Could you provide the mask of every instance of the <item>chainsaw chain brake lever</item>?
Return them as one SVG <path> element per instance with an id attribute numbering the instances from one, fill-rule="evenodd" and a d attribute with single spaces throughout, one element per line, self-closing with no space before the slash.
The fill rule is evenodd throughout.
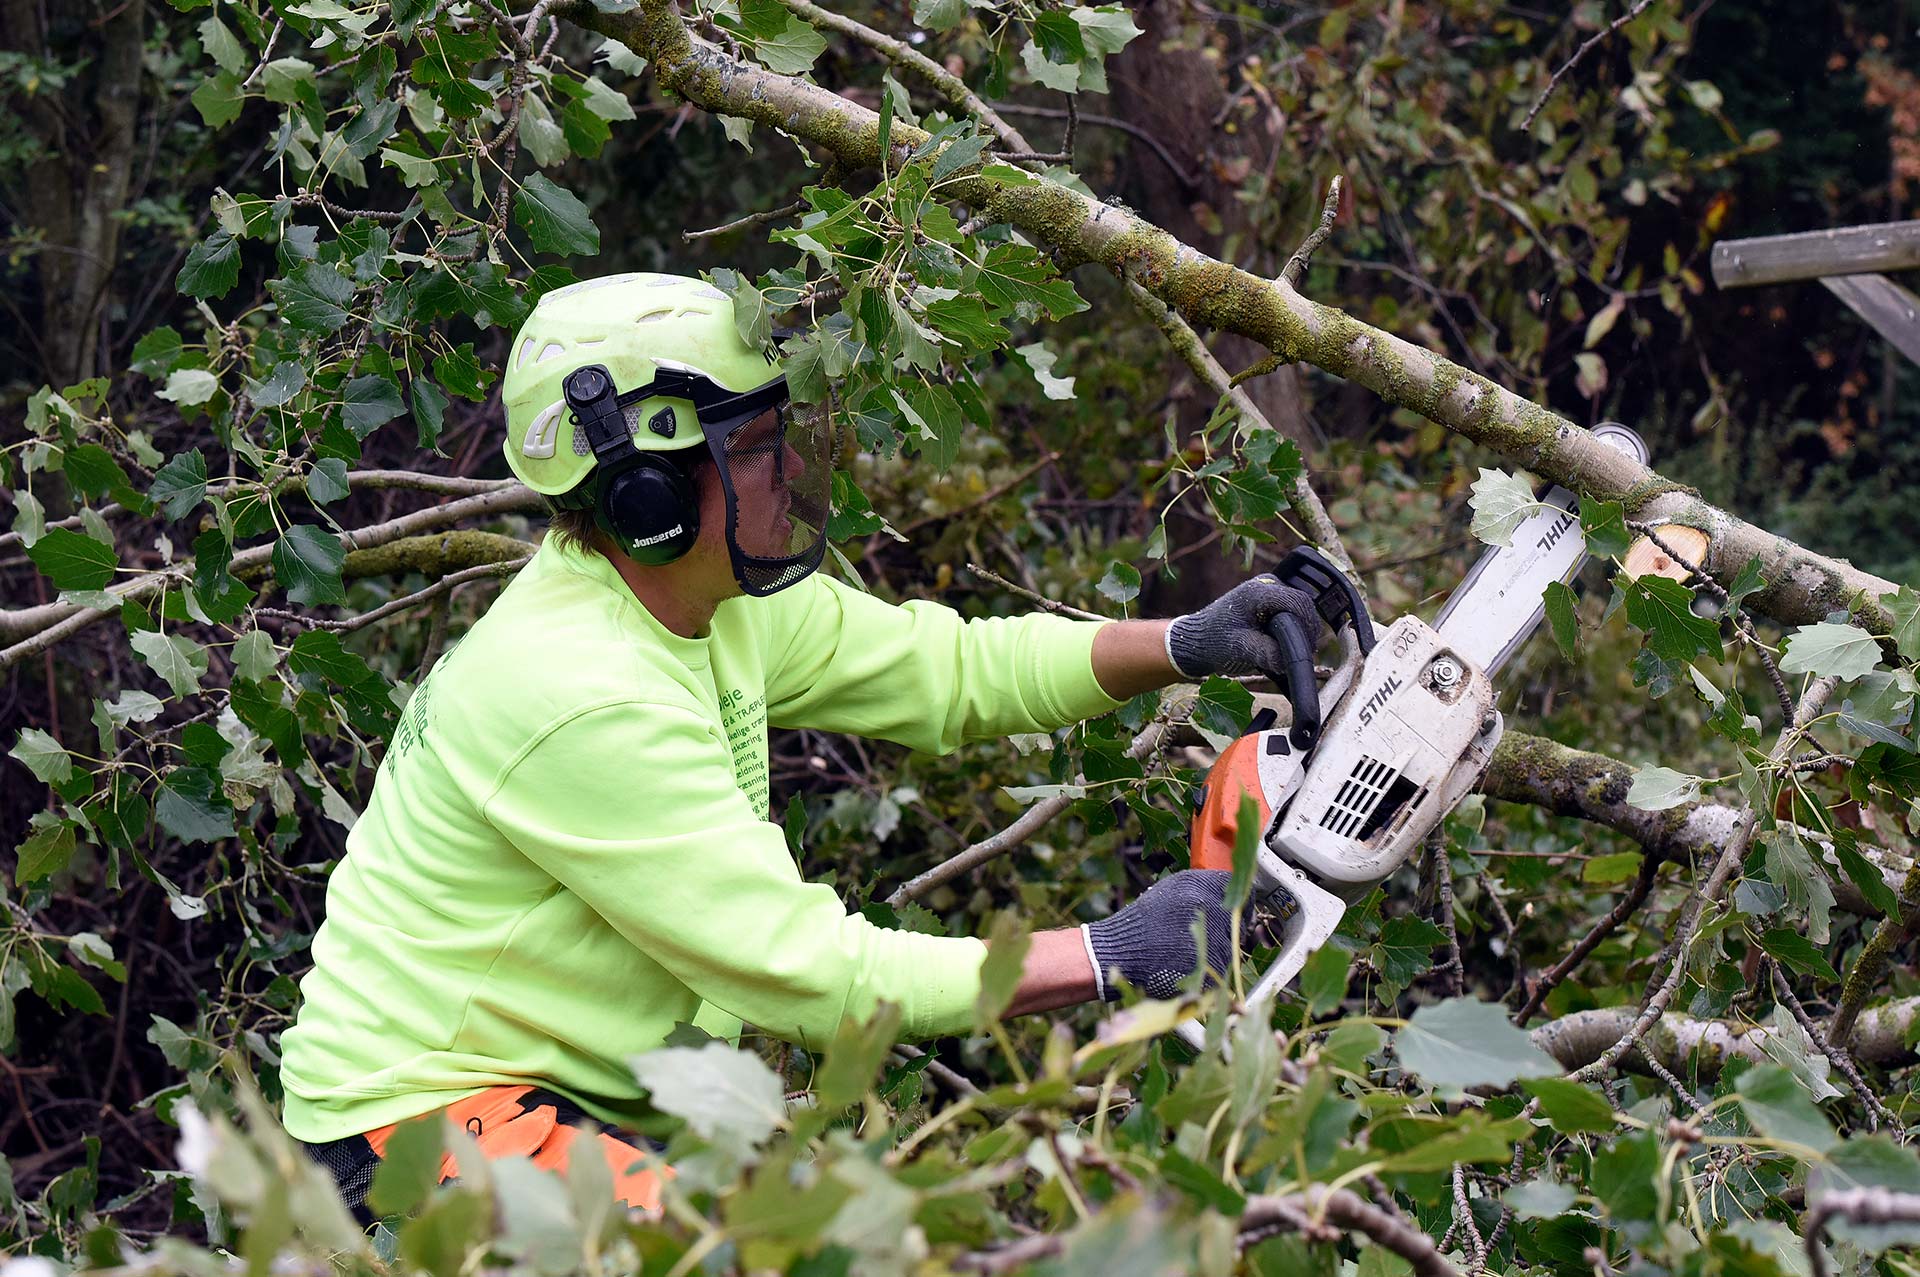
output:
<path id="1" fill-rule="evenodd" d="M 1332 563 L 1312 547 L 1300 546 L 1291 550 L 1272 573 L 1281 583 L 1313 594 L 1317 611 L 1332 630 L 1337 633 L 1343 622 L 1352 624 L 1361 656 L 1369 655 L 1375 644 L 1375 634 L 1365 603 L 1354 583 Z"/>
<path id="2" fill-rule="evenodd" d="M 1312 594 L 1319 616 L 1336 632 L 1343 623 L 1351 624 L 1361 656 L 1371 652 L 1376 640 L 1365 604 L 1354 584 L 1320 553 L 1304 545 L 1290 551 L 1273 573 L 1282 583 Z M 1269 623 L 1268 632 L 1282 652 L 1281 679 L 1294 713 L 1288 741 L 1303 752 L 1317 744 L 1322 726 L 1322 711 L 1313 662 L 1317 635 L 1308 636 L 1293 615 L 1279 614 Z"/>

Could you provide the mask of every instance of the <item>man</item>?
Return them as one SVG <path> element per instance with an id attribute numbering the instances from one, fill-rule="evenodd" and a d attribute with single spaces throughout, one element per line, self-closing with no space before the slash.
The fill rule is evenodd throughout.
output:
<path id="1" fill-rule="evenodd" d="M 552 533 L 527 567 L 413 695 L 332 881 L 297 1024 L 284 1036 L 285 1125 L 331 1168 L 356 1206 L 396 1122 L 441 1109 L 478 1136 L 483 1152 L 563 1166 L 589 1130 L 630 1205 L 652 1206 L 658 1187 L 618 1128 L 645 1111 L 627 1057 L 660 1045 L 678 1021 L 730 1038 L 746 1023 L 814 1048 L 888 999 L 914 1039 L 959 1032 L 970 1024 L 984 944 L 878 928 L 800 874 L 768 809 L 768 726 L 857 732 L 940 753 L 976 739 L 1055 729 L 1177 680 L 1280 667 L 1267 624 L 1286 613 L 1315 635 L 1321 625 L 1309 596 L 1260 577 L 1177 622 L 1085 623 L 1047 616 L 968 622 L 931 602 L 895 607 L 819 575 L 831 472 L 831 430 L 789 401 L 778 357 L 741 341 L 727 296 L 694 278 L 623 274 L 576 284 L 543 297 L 510 349 L 504 383 L 510 468 L 556 507 Z M 1085 927 L 1036 934 L 1012 1008 L 1017 1015 L 1114 995 L 1118 978 L 1163 996 L 1198 965 L 1191 919 L 1205 920 L 1211 971 L 1229 962 L 1223 872 L 1186 871 L 1161 882 L 1116 915 Z"/>

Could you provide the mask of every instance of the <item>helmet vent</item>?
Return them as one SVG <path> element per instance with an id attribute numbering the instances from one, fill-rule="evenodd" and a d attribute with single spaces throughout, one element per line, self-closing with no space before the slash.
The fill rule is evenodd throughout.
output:
<path id="1" fill-rule="evenodd" d="M 551 358 L 565 354 L 565 347 L 555 342 L 548 342 L 541 350 L 536 362 L 543 362 Z"/>
<path id="2" fill-rule="evenodd" d="M 555 438 L 560 415 L 565 406 L 564 399 L 548 406 L 530 424 L 521 448 L 522 456 L 532 459 L 551 458 L 555 452 Z M 576 451 L 583 440 L 583 432 L 575 432 Z"/>
<path id="3" fill-rule="evenodd" d="M 525 367 L 536 341 L 534 337 L 528 337 L 522 341 L 516 360 L 516 367 Z"/>
<path id="4" fill-rule="evenodd" d="M 607 340 L 605 336 L 597 336 L 595 337 L 586 337 L 578 338 L 576 344 L 583 346 L 595 346 L 603 343 Z"/>
<path id="5" fill-rule="evenodd" d="M 694 295 L 722 300 L 727 300 L 727 295 L 713 286 L 708 286 L 698 291 Z"/>
<path id="6" fill-rule="evenodd" d="M 674 287 L 685 282 L 682 278 L 668 275 L 658 277 L 647 282 L 647 286 L 656 288 L 663 287 Z"/>
<path id="7" fill-rule="evenodd" d="M 671 317 L 676 313 L 672 308 L 660 308 L 642 314 L 636 318 L 635 323 L 645 323 L 661 321 Z"/>

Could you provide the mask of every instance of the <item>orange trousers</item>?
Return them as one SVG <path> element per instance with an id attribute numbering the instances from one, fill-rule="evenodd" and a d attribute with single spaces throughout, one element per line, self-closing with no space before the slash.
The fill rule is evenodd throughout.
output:
<path id="1" fill-rule="evenodd" d="M 443 1109 L 446 1116 L 466 1129 L 475 1139 L 487 1160 L 525 1155 L 541 1168 L 565 1172 L 573 1157 L 592 1152 L 602 1157 L 612 1175 L 615 1198 L 633 1208 L 658 1211 L 662 1178 L 672 1171 L 642 1165 L 654 1156 L 634 1136 L 631 1143 L 604 1129 L 593 1132 L 571 1124 L 575 1120 L 599 1127 L 560 1098 L 526 1085 L 495 1087 Z M 366 1132 L 364 1137 L 376 1156 L 383 1157 L 396 1124 Z M 442 1183 L 457 1176 L 458 1168 L 453 1153 L 444 1154 L 439 1177 Z M 570 1111 L 562 1116 L 561 1104 Z"/>

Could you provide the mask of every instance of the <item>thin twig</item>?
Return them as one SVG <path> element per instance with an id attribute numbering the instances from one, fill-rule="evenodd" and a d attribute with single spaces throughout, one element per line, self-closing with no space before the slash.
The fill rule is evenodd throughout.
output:
<path id="1" fill-rule="evenodd" d="M 1515 1025 L 1522 1026 L 1540 1009 L 1548 995 L 1581 965 L 1589 955 L 1629 917 L 1643 905 L 1653 889 L 1663 860 L 1657 856 L 1648 853 L 1643 859 L 1634 883 L 1605 916 L 1579 940 L 1564 958 L 1543 974 L 1534 985 L 1522 1007 L 1512 1016 Z"/>
<path id="2" fill-rule="evenodd" d="M 1427 836 L 1426 849 L 1434 877 L 1437 912 L 1447 940 L 1449 959 L 1442 969 L 1448 976 L 1449 994 L 1456 995 L 1464 992 L 1465 976 L 1454 911 L 1454 896 L 1451 867 L 1443 826 L 1436 826 Z"/>
<path id="3" fill-rule="evenodd" d="M 977 563 L 969 562 L 967 566 L 969 571 L 979 577 L 1033 602 L 1044 610 L 1057 614 L 1083 620 L 1098 621 L 1109 621 L 1115 619 L 1068 605 L 1052 599 L 1040 593 L 1017 584 Z"/>
<path id="4" fill-rule="evenodd" d="M 1067 118 L 1128 133 L 1146 144 L 1164 164 L 1185 190 L 1190 192 L 1200 186 L 1199 178 L 1180 164 L 1165 144 L 1151 133 L 1130 121 L 1107 115 L 1012 103 L 1001 103 L 998 108 L 1003 114 L 1019 114 L 1045 118 Z"/>
<path id="5" fill-rule="evenodd" d="M 1581 45 L 1567 62 L 1554 72 L 1544 90 L 1528 111 L 1520 126 L 1520 132 L 1529 131 L 1533 121 L 1555 92 L 1563 78 L 1578 65 L 1592 49 L 1642 13 L 1651 5 L 1652 0 L 1638 0 L 1629 10 Z"/>
<path id="6" fill-rule="evenodd" d="M 1331 178 L 1318 225 L 1293 253 L 1281 271 L 1280 283 L 1297 290 L 1302 276 L 1310 266 L 1312 254 L 1330 237 L 1339 209 L 1342 180 L 1338 174 Z"/>
<path id="7" fill-rule="evenodd" d="M 1778 962 L 1768 957 L 1766 961 L 1777 1000 L 1788 1008 L 1796 1021 L 1821 1053 L 1827 1056 L 1856 1090 L 1867 1110 L 1870 1130 L 1877 1130 L 1882 1121 L 1898 1129 L 1898 1120 L 1866 1080 L 1848 1051 L 1832 1040 L 1828 1032 L 1812 1019 L 1791 987 Z"/>

